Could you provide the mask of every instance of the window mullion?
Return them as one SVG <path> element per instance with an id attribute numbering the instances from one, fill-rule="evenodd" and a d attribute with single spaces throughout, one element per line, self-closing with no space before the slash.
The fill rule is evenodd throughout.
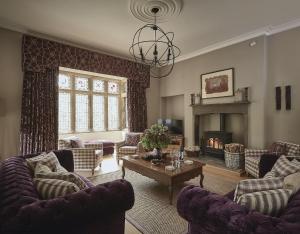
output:
<path id="1" fill-rule="evenodd" d="M 89 104 L 89 117 L 88 115 L 89 119 L 89 131 L 93 131 L 94 130 L 93 127 L 93 88 L 92 86 L 93 80 L 91 77 L 89 80 L 88 78 L 89 90 L 88 94 Z"/>
<path id="2" fill-rule="evenodd" d="M 71 128 L 72 132 L 75 132 L 76 130 L 76 125 L 75 127 L 76 119 L 76 105 L 75 101 L 76 103 L 75 92 L 75 76 L 72 74 L 70 74 L 71 80 Z"/>

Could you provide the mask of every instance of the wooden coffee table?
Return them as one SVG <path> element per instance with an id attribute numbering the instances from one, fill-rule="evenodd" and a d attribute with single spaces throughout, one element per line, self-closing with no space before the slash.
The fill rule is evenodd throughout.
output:
<path id="1" fill-rule="evenodd" d="M 203 167 L 206 164 L 195 161 L 190 165 L 182 163 L 181 167 L 172 171 L 165 170 L 165 166 L 169 163 L 157 165 L 152 165 L 151 162 L 145 160 L 140 158 L 133 158 L 130 156 L 125 156 L 121 158 L 123 160 L 122 173 L 123 180 L 125 176 L 125 168 L 136 172 L 140 174 L 153 179 L 163 184 L 168 186 L 169 192 L 169 201 L 172 205 L 173 191 L 175 184 L 180 184 L 191 179 L 195 177 L 200 176 L 200 186 L 203 187 L 203 182 L 204 178 L 203 171 Z"/>

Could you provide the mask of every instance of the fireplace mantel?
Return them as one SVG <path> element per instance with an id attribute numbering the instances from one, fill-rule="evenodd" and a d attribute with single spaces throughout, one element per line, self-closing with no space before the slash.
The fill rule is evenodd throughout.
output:
<path id="1" fill-rule="evenodd" d="M 238 114 L 248 114 L 248 104 L 249 106 L 250 102 L 233 102 L 231 103 L 222 103 L 204 104 L 200 104 L 190 105 L 192 106 L 194 115 L 217 114 L 219 113 Z"/>

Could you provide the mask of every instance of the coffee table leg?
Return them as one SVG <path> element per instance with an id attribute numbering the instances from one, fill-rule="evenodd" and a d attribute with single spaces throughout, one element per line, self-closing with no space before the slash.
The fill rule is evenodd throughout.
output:
<path id="1" fill-rule="evenodd" d="M 204 188 L 203 187 L 203 183 L 204 177 L 202 168 L 201 167 L 200 180 L 200 187 Z"/>
<path id="2" fill-rule="evenodd" d="M 172 205 L 173 193 L 173 185 L 171 185 L 173 184 L 169 185 L 168 189 L 169 191 L 169 204 Z"/>
<path id="3" fill-rule="evenodd" d="M 125 175 L 125 169 L 123 165 L 122 167 L 122 179 L 124 179 Z"/>

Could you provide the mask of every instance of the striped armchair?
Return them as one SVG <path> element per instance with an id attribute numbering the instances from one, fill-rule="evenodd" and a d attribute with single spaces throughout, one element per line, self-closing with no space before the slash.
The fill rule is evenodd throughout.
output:
<path id="1" fill-rule="evenodd" d="M 265 174 L 268 171 L 265 171 L 264 163 L 266 164 L 273 163 L 270 161 L 276 161 L 278 157 L 272 157 L 272 155 L 268 155 L 268 150 L 266 149 L 245 149 L 245 170 L 248 175 L 250 174 L 256 178 L 262 178 Z M 275 142 L 281 144 L 285 144 L 286 146 L 286 156 L 299 156 L 300 154 L 300 145 L 292 143 L 280 141 Z"/>
<path id="2" fill-rule="evenodd" d="M 103 159 L 103 144 L 101 143 L 83 143 L 83 147 L 81 148 L 72 148 L 71 144 L 70 143 L 70 139 L 66 138 L 68 139 L 60 139 L 58 143 L 58 147 L 60 150 L 64 149 L 68 149 L 72 151 L 74 160 L 74 168 L 75 170 L 86 169 L 90 169 L 92 173 L 92 175 L 94 175 L 94 171 L 98 164 L 101 168 L 101 163 Z"/>

